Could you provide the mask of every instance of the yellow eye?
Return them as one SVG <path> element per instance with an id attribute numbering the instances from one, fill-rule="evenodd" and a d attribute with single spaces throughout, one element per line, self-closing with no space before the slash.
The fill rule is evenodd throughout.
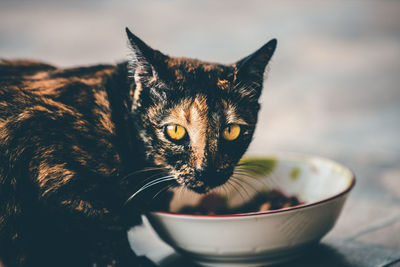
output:
<path id="1" fill-rule="evenodd" d="M 175 140 L 181 140 L 186 134 L 186 132 L 185 128 L 179 125 L 175 124 L 170 124 L 172 125 L 167 125 L 166 130 L 167 135 L 172 139 Z"/>
<path id="2" fill-rule="evenodd" d="M 223 131 L 223 138 L 229 141 L 232 141 L 238 138 L 240 134 L 241 129 L 239 125 L 235 124 L 234 124 L 226 127 Z"/>

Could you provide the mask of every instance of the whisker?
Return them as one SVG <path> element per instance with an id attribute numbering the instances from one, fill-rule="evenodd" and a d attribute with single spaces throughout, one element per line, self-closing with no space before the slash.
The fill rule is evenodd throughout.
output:
<path id="1" fill-rule="evenodd" d="M 255 186 L 255 185 L 245 179 L 247 177 L 235 176 L 235 179 L 247 185 L 247 187 L 251 188 L 254 192 L 258 192 L 259 191 Z"/>
<path id="2" fill-rule="evenodd" d="M 257 181 L 263 185 L 268 186 L 266 187 L 271 187 L 275 188 L 279 187 L 279 180 L 276 175 L 275 173 L 270 173 L 263 178 L 261 179 L 255 177 L 251 174 L 241 172 L 237 172 L 238 175 L 245 178 L 249 178 L 253 180 Z"/>
<path id="3" fill-rule="evenodd" d="M 223 185 L 221 185 L 217 187 L 212 189 L 208 192 L 205 194 L 210 194 L 214 193 L 218 195 L 222 195 L 222 191 L 221 193 Z"/>
<path id="4" fill-rule="evenodd" d="M 125 204 L 131 200 L 137 195 L 144 190 L 145 190 L 148 188 L 160 183 L 169 181 L 174 180 L 175 180 L 175 177 L 172 175 L 167 176 L 161 177 L 149 182 L 144 185 L 133 194 L 129 197 L 125 203 Z"/>
<path id="5" fill-rule="evenodd" d="M 180 186 L 180 189 L 178 191 L 178 195 L 180 202 L 182 199 L 182 193 L 185 188 L 184 186 Z"/>
<path id="6" fill-rule="evenodd" d="M 229 180 L 233 183 L 231 184 L 235 191 L 236 190 L 240 196 L 243 202 L 244 200 L 245 202 L 245 199 L 241 192 L 235 185 L 237 185 L 238 182 L 233 180 Z"/>
<path id="7" fill-rule="evenodd" d="M 256 193 L 260 191 L 258 190 L 253 186 L 255 185 L 253 185 L 242 178 L 240 177 L 234 177 L 235 179 L 245 184 L 255 192 L 256 192 Z"/>
<path id="8" fill-rule="evenodd" d="M 240 189 L 238 189 L 238 181 L 236 181 L 230 180 L 232 188 L 238 193 L 242 201 L 245 201 L 246 198 L 245 198 Z"/>
<path id="9" fill-rule="evenodd" d="M 255 180 L 261 180 L 260 177 L 255 177 L 253 174 L 246 172 L 238 170 L 235 170 L 233 173 L 233 174 L 237 174 L 245 176 Z"/>
<path id="10" fill-rule="evenodd" d="M 153 168 L 147 168 L 135 171 L 128 174 L 121 178 L 123 179 L 120 180 L 124 180 L 136 174 L 140 174 L 152 171 L 161 170 L 159 171 L 164 170 L 166 169 L 164 168 L 159 167 L 155 167 Z"/>
<path id="11" fill-rule="evenodd" d="M 260 182 L 267 186 L 273 185 L 274 186 L 278 186 L 279 184 L 280 183 L 276 181 L 278 180 L 276 176 L 273 172 L 266 175 L 262 178 L 255 177 L 253 173 L 249 173 L 249 172 L 244 169 L 235 169 L 234 172 L 235 174 L 239 174 Z M 251 172 L 251 170 L 249 171 Z"/>
<path id="12" fill-rule="evenodd" d="M 247 199 L 250 199 L 251 198 L 249 193 L 245 187 L 240 183 L 241 181 L 235 177 L 232 176 L 231 178 L 233 183 L 234 181 L 235 183 L 236 184 L 246 193 L 247 197 Z M 244 198 L 243 200 L 245 200 Z"/>
<path id="13" fill-rule="evenodd" d="M 153 200 L 159 195 L 164 192 L 170 189 L 173 185 L 172 183 L 171 185 L 169 185 L 165 186 L 154 195 L 152 199 Z"/>
<path id="14" fill-rule="evenodd" d="M 227 184 L 226 183 L 222 185 L 222 188 L 224 192 L 224 196 L 227 198 L 229 198 L 229 190 L 227 188 Z"/>
<path id="15" fill-rule="evenodd" d="M 241 163 L 236 164 L 235 168 L 236 167 L 252 166 L 258 167 L 264 169 L 267 167 L 263 164 L 258 162 L 243 162 Z"/>
<path id="16" fill-rule="evenodd" d="M 223 189 L 219 191 L 224 191 L 224 195 L 222 196 L 225 196 L 228 200 L 229 196 L 229 191 L 227 187 L 228 185 L 228 183 L 224 183 L 221 187 Z"/>
<path id="17" fill-rule="evenodd" d="M 158 173 L 154 174 L 141 181 L 142 186 L 143 185 L 147 183 L 148 181 L 153 180 L 154 182 L 153 178 L 154 180 L 154 177 L 158 176 L 162 173 Z"/>
<path id="18" fill-rule="evenodd" d="M 255 181 L 264 186 L 264 185 L 268 185 L 265 183 L 264 184 L 265 180 L 266 179 L 261 179 L 253 176 L 253 175 L 243 172 L 234 172 L 233 175 L 237 175 L 239 176 L 247 179 L 248 178 L 253 180 L 254 181 Z"/>
<path id="19" fill-rule="evenodd" d="M 273 177 L 272 175 L 268 175 L 267 179 L 259 179 L 247 174 L 242 174 L 236 173 L 236 176 L 240 178 L 244 181 L 246 180 L 244 179 L 250 179 L 257 182 L 258 183 L 262 186 L 265 186 L 269 188 L 272 187 L 277 187 L 277 183 Z"/>
<path id="20" fill-rule="evenodd" d="M 257 175 L 262 176 L 267 174 L 269 173 L 265 173 L 265 170 L 261 168 L 252 166 L 251 167 L 249 166 L 245 167 L 239 166 L 240 167 L 235 167 L 235 171 L 238 171 L 245 172 L 252 175 Z"/>

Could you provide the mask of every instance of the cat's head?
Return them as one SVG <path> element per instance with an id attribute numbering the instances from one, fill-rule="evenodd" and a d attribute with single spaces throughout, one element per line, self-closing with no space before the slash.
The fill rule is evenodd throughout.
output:
<path id="1" fill-rule="evenodd" d="M 169 57 L 156 50 L 152 49 L 127 29 L 128 36 L 132 50 L 132 58 L 129 63 L 132 82 L 132 113 L 141 138 L 144 144 L 147 158 L 152 164 L 166 169 L 169 175 L 173 176 L 178 183 L 198 192 L 204 192 L 226 182 L 232 174 L 234 168 L 248 147 L 252 139 L 257 121 L 257 117 L 260 106 L 258 100 L 261 93 L 265 68 L 274 52 L 276 45 L 276 39 L 270 41 L 252 54 L 233 64 L 225 65 L 204 62 L 194 59 Z"/>

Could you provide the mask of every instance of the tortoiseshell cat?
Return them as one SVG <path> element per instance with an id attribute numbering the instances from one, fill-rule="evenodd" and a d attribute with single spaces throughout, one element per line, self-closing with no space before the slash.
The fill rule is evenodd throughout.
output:
<path id="1" fill-rule="evenodd" d="M 133 57 L 127 62 L 115 65 L 106 65 L 69 69 L 59 69 L 41 62 L 0 60 L 0 258 L 5 266 L 93 266 L 148 266 L 150 262 L 135 255 L 128 244 L 126 232 L 130 226 L 140 223 L 140 212 L 150 208 L 149 202 L 154 193 L 174 184 L 202 193 L 226 182 L 251 141 L 256 124 L 264 70 L 276 47 L 276 40 L 272 40 L 251 55 L 231 65 L 212 64 L 193 59 L 170 57 L 150 48 L 127 29 Z M 127 205 L 123 205 L 129 197 L 146 183 L 158 188 L 148 198 L 142 192 Z"/>

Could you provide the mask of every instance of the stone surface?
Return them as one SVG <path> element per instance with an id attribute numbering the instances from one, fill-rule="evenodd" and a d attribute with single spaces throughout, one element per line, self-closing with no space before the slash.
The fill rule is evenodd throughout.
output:
<path id="1" fill-rule="evenodd" d="M 376 244 L 389 247 L 396 249 L 400 252 L 400 216 L 395 218 L 375 227 L 364 232 L 361 232 L 360 235 L 356 235 L 354 239 L 365 243 Z"/>
<path id="2" fill-rule="evenodd" d="M 365 267 L 386 266 L 397 261 L 400 257 L 400 251 L 358 242 L 350 241 L 330 241 L 328 242 L 323 242 L 311 250 L 301 258 L 288 264 L 280 265 L 281 267 L 298 266 L 304 267 L 309 266 L 319 266 L 334 267 L 338 266 L 351 267 Z"/>

